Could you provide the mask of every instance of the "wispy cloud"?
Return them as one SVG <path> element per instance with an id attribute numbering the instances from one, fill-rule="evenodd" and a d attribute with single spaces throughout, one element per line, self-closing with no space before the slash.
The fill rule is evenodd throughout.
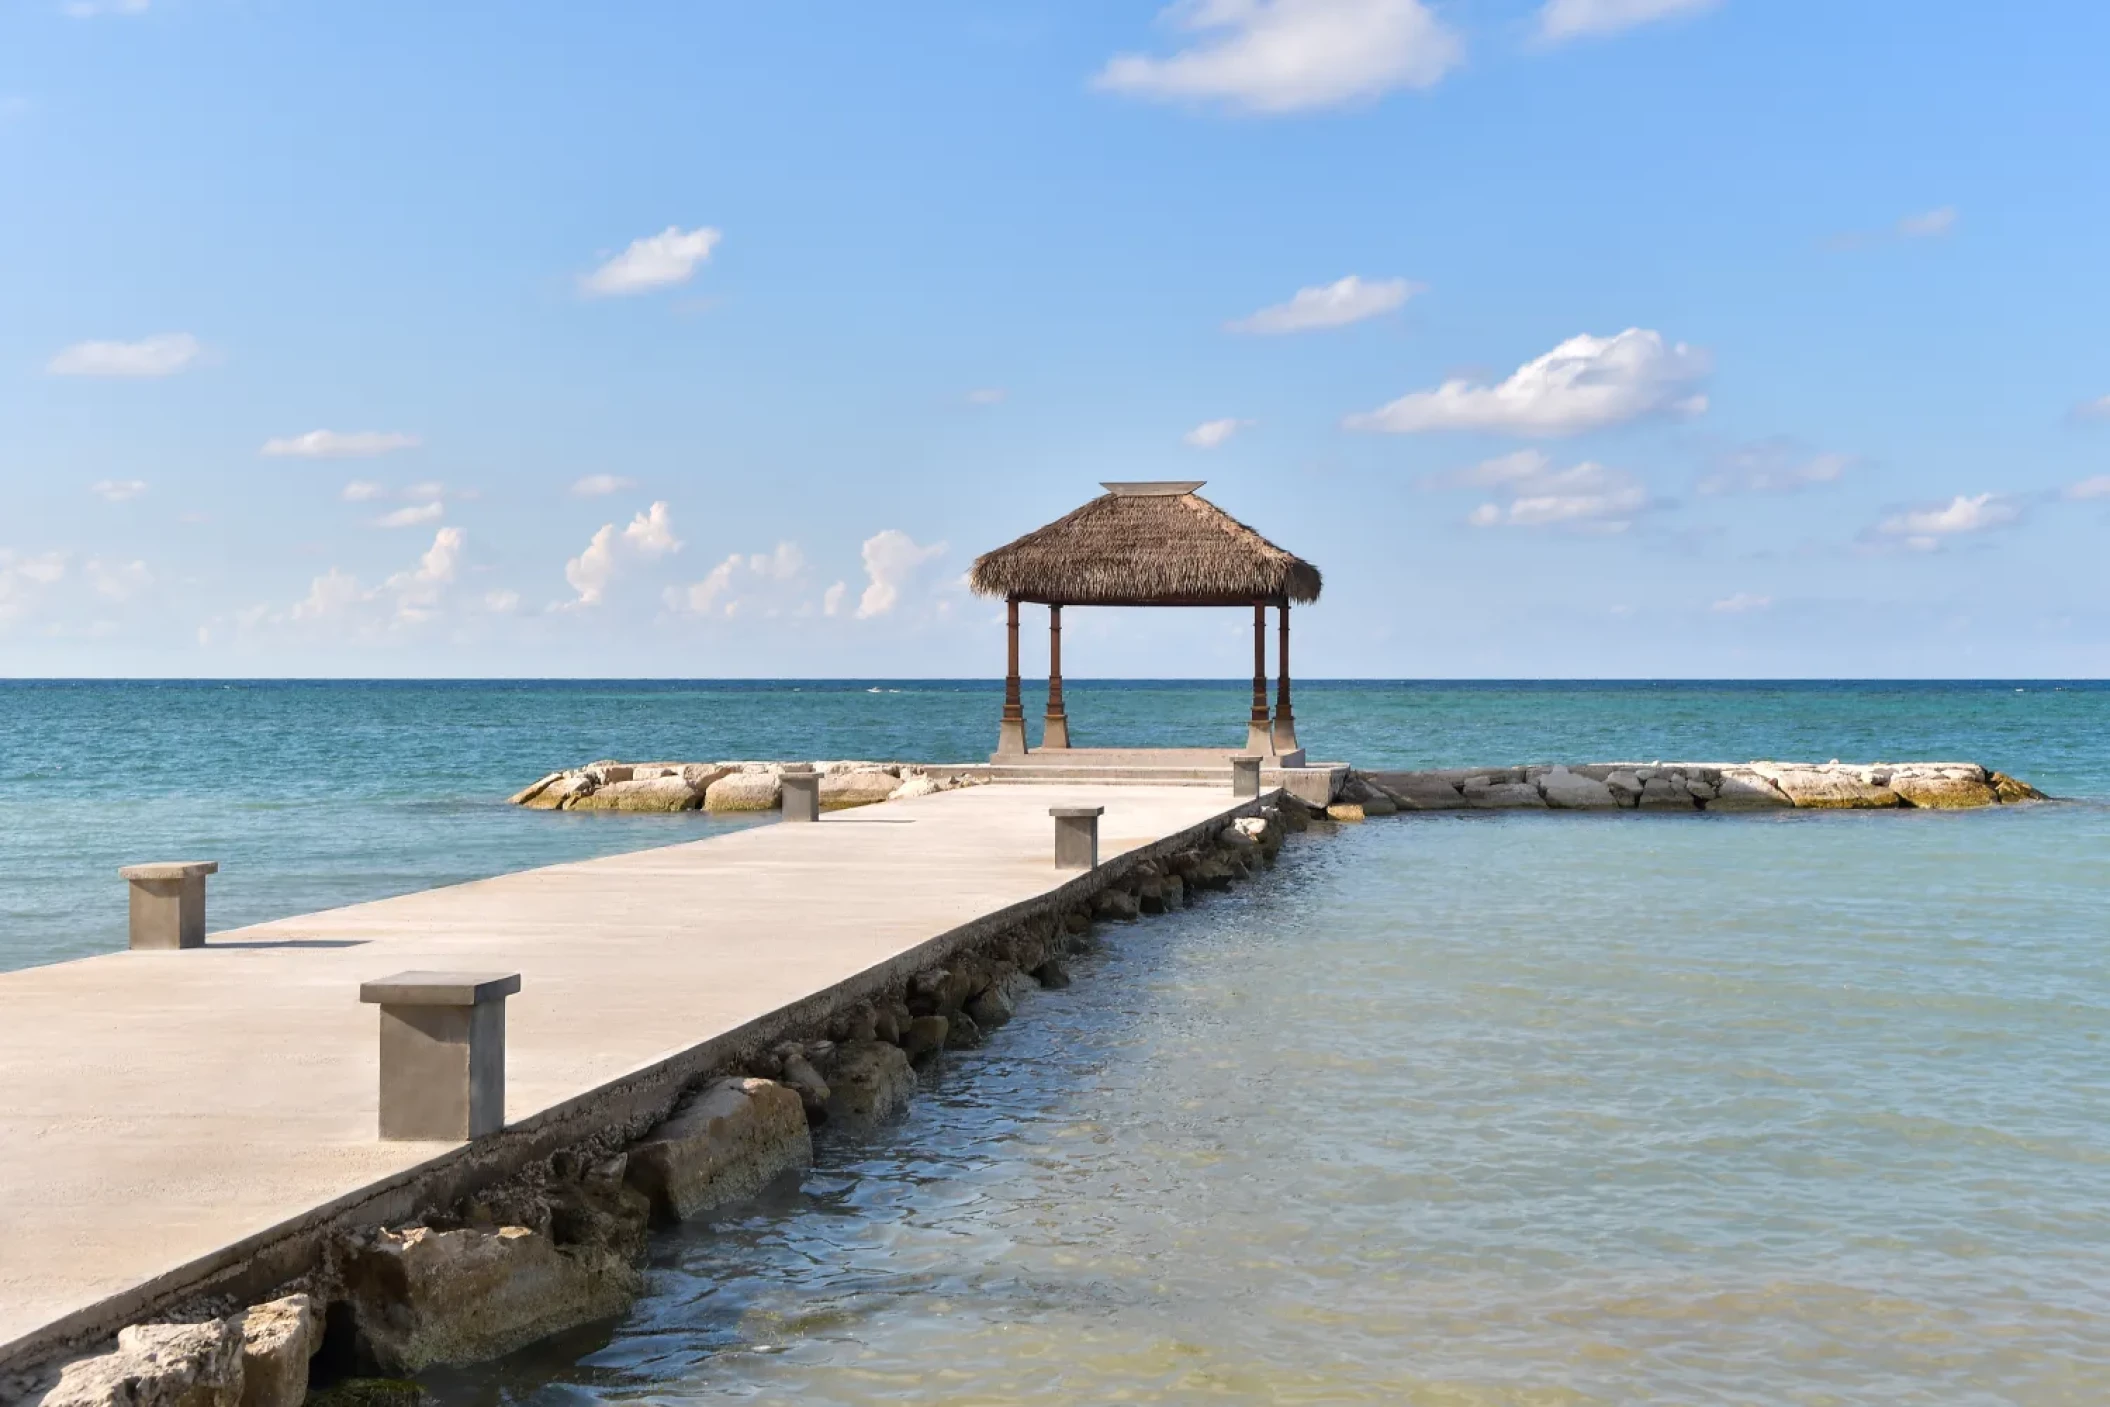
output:
<path id="1" fill-rule="evenodd" d="M 1537 29 L 1540 39 L 1549 43 L 1615 34 L 1642 25 L 1698 13 L 1713 8 L 1718 0 L 1547 0 L 1537 13 Z"/>
<path id="2" fill-rule="evenodd" d="M 1101 89 L 1164 101 L 1218 102 L 1247 112 L 1277 114 L 1372 101 L 1395 89 L 1431 87 L 1464 60 L 1464 42 L 1419 0 L 1184 0 L 1162 11 L 1161 21 L 1193 37 L 1171 55 L 1120 54 L 1107 63 L 1093 81 Z"/>
<path id="3" fill-rule="evenodd" d="M 605 496 L 634 486 L 634 481 L 628 478 L 606 473 L 599 473 L 581 477 L 571 485 L 570 491 L 574 496 L 587 497 Z"/>
<path id="4" fill-rule="evenodd" d="M 1715 468 L 1697 483 L 1698 493 L 1708 496 L 1739 494 L 1786 494 L 1837 482 L 1858 463 L 1852 455 L 1810 451 L 1788 440 L 1770 440 L 1732 450 L 1718 458 Z"/>
<path id="5" fill-rule="evenodd" d="M 48 372 L 58 375 L 125 378 L 157 378 L 176 374 L 198 363 L 205 350 L 197 338 L 187 333 L 160 334 L 135 341 L 87 341 L 74 344 L 58 352 L 47 365 Z"/>
<path id="6" fill-rule="evenodd" d="M 369 588 L 355 575 L 335 567 L 312 579 L 308 594 L 283 612 L 263 605 L 239 613 L 238 620 L 245 629 L 294 628 L 325 634 L 375 639 L 428 622 L 443 614 L 450 589 L 457 580 L 466 545 L 466 534 L 459 527 L 445 526 L 436 530 L 432 541 L 414 565 L 385 578 L 379 585 Z"/>
<path id="7" fill-rule="evenodd" d="M 346 432 L 318 429 L 294 436 L 268 439 L 259 452 L 266 457 L 340 458 L 374 457 L 415 448 L 421 444 L 420 436 L 410 433 L 370 431 Z"/>
<path id="8" fill-rule="evenodd" d="M 66 577 L 69 556 L 63 551 L 22 554 L 8 548 L 0 548 L 0 627 L 29 615 L 48 589 Z"/>
<path id="9" fill-rule="evenodd" d="M 1531 436 L 1558 436 L 1599 429 L 1653 416 L 1697 414 L 1706 408 L 1707 398 L 1694 389 L 1710 370 L 1708 353 L 1683 343 L 1670 344 L 1656 331 L 1631 328 L 1609 338 L 1580 334 L 1518 368 L 1509 378 L 1493 386 L 1462 379 L 1447 380 L 1435 389 L 1410 393 L 1374 411 L 1350 416 L 1344 422 L 1349 429 L 1410 433 L 1444 430 L 1479 430 Z"/>
<path id="10" fill-rule="evenodd" d="M 1205 422 L 1187 431 L 1182 437 L 1187 446 L 1210 450 L 1228 441 L 1239 431 L 1252 425 L 1253 421 L 1235 418 L 1224 418 Z"/>
<path id="11" fill-rule="evenodd" d="M 589 295 L 616 297 L 687 283 L 722 239 L 722 231 L 704 226 L 686 231 L 671 225 L 662 232 L 637 239 L 580 280 L 581 289 Z"/>
<path id="12" fill-rule="evenodd" d="M 1771 596 L 1740 592 L 1712 603 L 1711 611 L 1725 614 L 1742 614 L 1767 610 L 1773 605 Z"/>
<path id="13" fill-rule="evenodd" d="M 103 500 L 113 503 L 125 502 L 143 495 L 149 489 L 146 481 L 137 479 L 119 480 L 105 480 L 97 481 L 90 490 Z"/>
<path id="14" fill-rule="evenodd" d="M 387 491 L 384 486 L 376 482 L 354 480 L 345 485 L 340 496 L 344 502 L 366 502 L 385 496 Z"/>
<path id="15" fill-rule="evenodd" d="M 77 19 L 87 19 L 110 15 L 138 15 L 147 12 L 150 7 L 150 0 L 64 0 L 60 7 L 62 13 L 69 17 Z"/>
<path id="16" fill-rule="evenodd" d="M 1004 402 L 1007 398 L 1008 393 L 1004 388 L 988 387 L 971 390 L 964 396 L 968 404 L 979 406 L 992 406 Z"/>
<path id="17" fill-rule="evenodd" d="M 1953 232 L 1961 216 L 1956 206 L 1943 206 L 1903 216 L 1886 229 L 1877 231 L 1852 231 L 1836 236 L 1825 242 L 1833 250 L 1848 251 L 1899 241 L 1941 238 Z"/>
<path id="18" fill-rule="evenodd" d="M 733 553 L 720 562 L 701 580 L 684 587 L 669 587 L 662 595 L 668 608 L 699 615 L 721 614 L 730 616 L 742 611 L 744 589 L 751 588 L 778 593 L 801 578 L 806 564 L 804 553 L 797 544 L 786 539 L 769 552 L 747 554 Z M 804 609 L 809 615 L 812 608 L 809 602 Z"/>
<path id="19" fill-rule="evenodd" d="M 1903 510 L 1881 519 L 1873 530 L 1873 536 L 1918 551 L 1936 551 L 1946 540 L 2016 524 L 2022 517 L 2022 506 L 2010 497 L 1989 492 L 1972 496 L 1958 495 L 1945 504 L 1933 504 Z"/>
<path id="20" fill-rule="evenodd" d="M 399 508 L 375 520 L 375 525 L 384 528 L 400 528 L 418 526 L 437 521 L 444 515 L 445 504 L 436 500 Z"/>
<path id="21" fill-rule="evenodd" d="M 1415 294 L 1426 291 L 1424 286 L 1399 278 L 1365 281 L 1354 274 L 1330 284 L 1299 289 L 1288 301 L 1260 309 L 1253 314 L 1225 323 L 1227 331 L 1261 335 L 1275 335 L 1345 326 L 1396 310 Z"/>
<path id="22" fill-rule="evenodd" d="M 2110 395 L 2103 395 L 2082 402 L 2074 407 L 2071 413 L 2072 419 L 2084 421 L 2110 421 Z"/>
<path id="23" fill-rule="evenodd" d="M 2082 501 L 2110 498 L 2110 473 L 2088 477 L 2069 485 L 2062 491 L 2061 496 L 2069 500 Z"/>
<path id="24" fill-rule="evenodd" d="M 1558 469 L 1544 452 L 1528 449 L 1483 461 L 1466 469 L 1423 478 L 1421 486 L 1434 489 L 1476 489 L 1493 491 L 1499 499 L 1480 503 L 1465 520 L 1474 527 L 1553 528 L 1599 534 L 1625 532 L 1637 516 L 1652 507 L 1646 487 L 1633 473 L 1589 461 Z"/>

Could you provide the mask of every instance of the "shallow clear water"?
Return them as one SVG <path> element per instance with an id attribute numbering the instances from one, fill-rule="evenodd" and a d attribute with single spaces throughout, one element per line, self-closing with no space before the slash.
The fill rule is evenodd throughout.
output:
<path id="1" fill-rule="evenodd" d="M 1369 766 L 1625 757 L 1976 757 L 2082 802 L 1971 813 L 1403 817 L 1295 842 L 1270 879 L 1169 917 L 1115 928 L 1068 992 L 1036 994 L 983 1051 L 949 1054 L 906 1119 L 863 1139 L 824 1141 L 815 1174 L 718 1226 L 681 1228 L 655 1243 L 650 1292 L 628 1316 L 482 1369 L 433 1377 L 446 1401 L 1571 1403 L 1576 1402 L 2098 1403 L 2110 1392 L 2110 903 L 2110 687 L 1974 685 L 1340 685 L 1299 695 L 1306 741 Z M 609 685 L 0 686 L 0 966 L 46 960 L 121 942 L 121 860 L 195 852 L 230 860 L 212 900 L 222 923 L 699 833 L 707 819 L 521 814 L 496 799 L 546 768 L 605 755 L 968 755 L 988 745 L 989 687 Z M 1072 710 L 1106 741 L 1220 741 L 1240 714 L 1237 686 L 1078 687 Z"/>
<path id="2" fill-rule="evenodd" d="M 2003 813 L 1754 817 L 1412 817 L 1293 844 L 1270 880 L 1168 918 L 1117 927 L 1068 992 L 1038 994 L 983 1051 L 951 1055 L 904 1122 L 864 1139 L 827 1143 L 807 1184 L 719 1226 L 671 1232 L 657 1244 L 649 1294 L 623 1322 L 435 1383 L 446 1402 L 729 1399 L 810 1404 L 1151 1402 L 1520 1403 L 1675 1401 L 1932 1403 L 2099 1402 L 2110 1390 L 2110 968 L 2101 925 L 2110 812 L 2079 807 Z"/>

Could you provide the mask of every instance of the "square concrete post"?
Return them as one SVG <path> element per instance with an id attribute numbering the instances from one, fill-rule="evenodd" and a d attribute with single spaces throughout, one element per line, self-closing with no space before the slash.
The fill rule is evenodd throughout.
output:
<path id="1" fill-rule="evenodd" d="M 1250 798 L 1259 796 L 1261 757 L 1257 755 L 1244 754 L 1230 756 L 1231 778 L 1231 789 L 1234 797 Z"/>
<path id="2" fill-rule="evenodd" d="M 780 774 L 781 792 L 781 819 L 790 822 L 816 822 L 820 817 L 819 799 L 820 774 L 812 769 L 785 770 Z"/>
<path id="3" fill-rule="evenodd" d="M 148 863 L 120 868 L 119 876 L 129 882 L 129 947 L 133 949 L 189 949 L 205 945 L 205 877 L 218 871 L 217 861 Z"/>
<path id="4" fill-rule="evenodd" d="M 504 998 L 521 990 L 520 974 L 408 971 L 361 985 L 360 1001 L 379 1005 L 379 1135 L 382 1140 L 462 1142 L 496 1132 L 504 1125 Z"/>
<path id="5" fill-rule="evenodd" d="M 1098 823 L 1105 809 L 1101 807 L 1052 807 L 1049 813 L 1055 820 L 1054 849 L 1054 865 L 1060 869 L 1093 869 L 1098 864 Z"/>

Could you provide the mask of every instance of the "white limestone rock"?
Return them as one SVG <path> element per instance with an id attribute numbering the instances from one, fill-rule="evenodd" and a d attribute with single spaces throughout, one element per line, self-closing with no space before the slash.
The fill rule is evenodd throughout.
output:
<path id="1" fill-rule="evenodd" d="M 75 1360 L 64 1367 L 56 1385 L 37 1400 L 37 1407 L 240 1407 L 243 1400 L 243 1335 L 234 1321 L 215 1319 L 193 1324 L 151 1324 L 121 1329 L 114 1352 Z"/>
<path id="2" fill-rule="evenodd" d="M 1961 763 L 1902 764 L 1889 769 L 1889 785 L 1904 801 L 1915 807 L 1930 809 L 1969 809 L 1999 804 L 2001 798 L 1984 769 L 1975 764 Z"/>
<path id="3" fill-rule="evenodd" d="M 567 809 L 579 811 L 594 810 L 624 812 L 679 812 L 697 809 L 703 804 L 704 793 L 694 790 L 679 773 L 672 775 L 638 778 L 602 785 L 590 793 L 575 799 Z"/>
<path id="4" fill-rule="evenodd" d="M 1764 775 L 1750 767 L 1738 766 L 1723 766 L 1719 772 L 1716 797 L 1708 802 L 1708 810 L 1740 811 L 1792 808 L 1794 802 Z"/>
<path id="5" fill-rule="evenodd" d="M 887 801 L 900 782 L 894 772 L 873 768 L 847 769 L 822 774 L 819 784 L 819 799 L 822 810 L 840 810 Z"/>
<path id="6" fill-rule="evenodd" d="M 1883 784 L 1876 784 L 1872 774 L 1862 775 L 1853 769 L 1830 765 L 1782 764 L 1767 762 L 1754 762 L 1749 770 L 1763 777 L 1786 796 L 1798 809 L 1879 809 L 1899 806 L 1898 794 L 1889 787 L 1887 773 Z"/>
<path id="7" fill-rule="evenodd" d="M 242 1407 L 300 1407 L 306 1396 L 310 1360 L 322 1343 L 323 1322 L 319 1307 L 308 1294 L 295 1294 L 253 1307 L 233 1318 L 241 1336 L 243 1370 Z"/>
<path id="8" fill-rule="evenodd" d="M 728 773 L 710 784 L 705 793 L 704 808 L 712 812 L 751 812 L 777 809 L 781 801 L 780 771 L 771 769 L 747 770 Z"/>
<path id="9" fill-rule="evenodd" d="M 661 1219 L 688 1219 L 750 1196 L 785 1172 L 807 1168 L 812 1162 L 812 1143 L 802 1101 L 797 1092 L 773 1081 L 749 1077 L 732 1077 L 715 1081 L 629 1152 L 626 1174 L 629 1185 L 648 1196 Z"/>
<path id="10" fill-rule="evenodd" d="M 1563 766 L 1554 766 L 1537 781 L 1546 806 L 1556 809 L 1616 809 L 1619 804 L 1604 781 L 1574 772 Z"/>
<path id="11" fill-rule="evenodd" d="M 361 1346 L 389 1374 L 410 1374 L 436 1364 L 461 1365 L 487 1361 L 575 1326 L 621 1313 L 638 1293 L 642 1278 L 625 1258 L 596 1247 L 559 1247 L 548 1237 L 520 1225 L 491 1230 L 470 1228 L 442 1232 L 423 1227 L 372 1231 L 350 1243 L 345 1262 L 345 1284 Z"/>
<path id="12" fill-rule="evenodd" d="M 900 800 L 932 795 L 947 789 L 927 773 L 915 772 L 904 776 L 888 795 L 886 800 Z"/>

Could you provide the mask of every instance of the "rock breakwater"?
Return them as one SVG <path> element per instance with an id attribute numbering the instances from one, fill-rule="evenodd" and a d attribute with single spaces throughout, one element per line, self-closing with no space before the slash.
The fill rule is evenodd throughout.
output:
<path id="1" fill-rule="evenodd" d="M 782 776 L 789 766 L 809 766 L 820 775 L 820 803 L 823 810 L 838 810 L 896 799 L 927 795 L 970 783 L 963 779 L 908 764 L 840 760 L 795 764 L 762 761 L 626 763 L 606 760 L 551 773 L 509 798 L 510 804 L 541 810 L 642 812 L 756 812 L 780 809 Z"/>
<path id="2" fill-rule="evenodd" d="M 1969 762 L 1847 763 L 1611 763 L 1353 773 L 1338 801 L 1367 815 L 1399 811 L 1488 809 L 1735 811 L 1786 809 L 1968 809 L 2048 799 L 2043 792 L 2004 773 Z"/>

